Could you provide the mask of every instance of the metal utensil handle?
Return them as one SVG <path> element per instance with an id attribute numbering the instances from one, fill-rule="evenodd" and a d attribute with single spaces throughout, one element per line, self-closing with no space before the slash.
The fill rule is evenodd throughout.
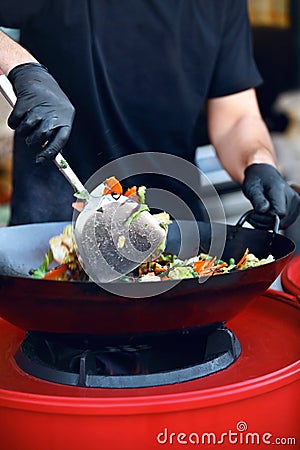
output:
<path id="1" fill-rule="evenodd" d="M 244 213 L 241 217 L 236 224 L 236 226 L 242 226 L 247 220 L 250 215 L 256 211 L 253 209 Z M 278 215 L 273 213 L 269 213 L 274 217 L 274 226 L 272 231 L 277 234 L 279 233 L 280 219 Z"/>
<path id="2" fill-rule="evenodd" d="M 72 186 L 76 192 L 80 193 L 81 192 L 86 191 L 86 189 L 73 171 L 68 163 L 61 153 L 58 153 L 53 161 L 60 171 L 65 177 Z M 4 74 L 0 74 L 0 91 L 12 108 L 15 106 L 17 99 L 12 86 L 9 80 Z"/>

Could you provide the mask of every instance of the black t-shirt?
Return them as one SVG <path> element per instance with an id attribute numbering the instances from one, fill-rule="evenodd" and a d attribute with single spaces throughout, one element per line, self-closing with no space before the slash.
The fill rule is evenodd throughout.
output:
<path id="1" fill-rule="evenodd" d="M 252 57 L 252 47 L 246 0 L 83 0 L 76 2 L 69 0 L 29 0 L 25 2 L 16 0 L 1 0 L 0 25 L 21 28 L 21 43 L 42 63 L 47 67 L 69 97 L 76 108 L 76 116 L 71 137 L 63 153 L 84 183 L 99 168 L 118 157 L 138 152 L 167 152 L 193 162 L 196 145 L 195 132 L 200 114 L 208 98 L 227 95 L 256 86 L 262 81 Z M 21 139 L 17 137 L 14 155 L 14 191 L 12 201 L 12 224 L 69 219 L 71 214 L 72 190 L 53 164 L 37 168 L 29 150 Z M 146 168 L 146 172 L 153 162 L 153 153 Z M 144 178 L 148 184 L 153 177 Z"/>

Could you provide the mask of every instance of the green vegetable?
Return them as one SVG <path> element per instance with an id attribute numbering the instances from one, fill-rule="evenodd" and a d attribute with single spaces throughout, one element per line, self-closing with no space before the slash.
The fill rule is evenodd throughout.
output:
<path id="1" fill-rule="evenodd" d="M 177 256 L 171 253 L 163 253 L 155 260 L 158 262 L 174 262 L 174 261 L 176 257 Z"/>
<path id="2" fill-rule="evenodd" d="M 145 211 L 149 211 L 149 207 L 145 204 L 141 204 L 139 207 L 139 209 L 128 218 L 126 222 L 126 226 L 130 226 L 137 218 L 141 213 Z"/>
<path id="3" fill-rule="evenodd" d="M 246 262 L 243 267 L 243 270 L 251 267 L 255 267 L 269 263 L 273 261 L 274 261 L 274 257 L 271 255 L 270 255 L 266 258 L 259 259 L 254 255 L 250 253 L 247 255 Z"/>
<path id="4" fill-rule="evenodd" d="M 74 195 L 76 198 L 84 200 L 88 200 L 90 196 L 89 192 L 85 189 L 80 192 L 75 192 Z"/>
<path id="5" fill-rule="evenodd" d="M 194 271 L 193 267 L 188 266 L 182 267 L 178 266 L 171 269 L 168 274 L 168 278 L 173 279 L 179 279 L 194 278 L 198 278 L 198 274 Z"/>
<path id="6" fill-rule="evenodd" d="M 67 164 L 66 160 L 62 159 L 59 161 L 59 168 L 64 169 L 66 169 L 68 166 L 68 162 Z"/>
<path id="7" fill-rule="evenodd" d="M 39 268 L 33 271 L 30 271 L 30 274 L 35 278 L 43 278 L 47 272 L 50 265 L 53 260 L 53 254 L 51 249 L 49 249 L 45 255 L 44 258 L 43 262 Z"/>
<path id="8" fill-rule="evenodd" d="M 139 199 L 141 204 L 145 204 L 147 202 L 145 201 L 146 187 L 144 186 L 140 186 L 137 191 Z"/>

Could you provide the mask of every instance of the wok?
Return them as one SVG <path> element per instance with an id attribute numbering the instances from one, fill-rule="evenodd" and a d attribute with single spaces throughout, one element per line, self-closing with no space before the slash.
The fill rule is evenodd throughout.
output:
<path id="1" fill-rule="evenodd" d="M 228 321 L 239 313 L 256 297 L 265 292 L 278 276 L 290 258 L 295 248 L 294 243 L 286 237 L 275 232 L 264 231 L 243 227 L 246 216 L 240 220 L 236 226 L 198 222 L 197 226 L 200 234 L 202 248 L 209 249 L 213 229 L 214 236 L 223 236 L 225 226 L 226 240 L 222 258 L 227 261 L 232 257 L 238 260 L 247 248 L 260 258 L 273 254 L 275 261 L 262 266 L 210 277 L 203 284 L 197 279 L 187 279 L 180 282 L 164 281 L 170 289 L 155 296 L 152 291 L 157 283 L 150 282 L 140 283 L 129 283 L 118 281 L 109 284 L 120 289 L 123 295 L 115 294 L 91 282 L 72 282 L 34 279 L 29 276 L 29 270 L 39 266 L 48 247 L 49 238 L 61 233 L 66 223 L 46 223 L 16 226 L 0 229 L 0 316 L 24 330 L 57 333 L 77 333 L 106 335 L 143 333 L 184 329 Z M 175 222 L 170 226 L 167 249 L 177 254 L 181 237 L 181 229 L 186 230 L 189 237 L 190 221 L 182 221 L 180 227 Z M 199 250 L 193 241 L 186 245 L 187 256 L 195 256 Z M 140 298 L 134 298 L 134 290 L 143 288 L 144 296 Z"/>

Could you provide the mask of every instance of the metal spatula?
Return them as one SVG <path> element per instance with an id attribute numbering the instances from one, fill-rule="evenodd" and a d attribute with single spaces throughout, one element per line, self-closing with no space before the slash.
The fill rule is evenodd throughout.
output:
<path id="1" fill-rule="evenodd" d="M 153 216 L 138 203 L 123 195 L 115 196 L 113 194 L 103 195 L 104 187 L 102 183 L 89 194 L 85 188 L 71 168 L 65 158 L 59 153 L 53 161 L 77 193 L 85 197 L 85 205 L 82 211 L 74 216 L 74 225 L 75 239 L 79 258 L 83 267 L 91 279 L 98 284 L 116 280 L 132 271 L 145 261 L 150 259 L 153 254 L 157 257 L 159 253 L 158 248 L 165 238 L 166 232 L 159 224 Z M 5 75 L 0 75 L 0 91 L 13 108 L 17 100 L 11 84 Z"/>

